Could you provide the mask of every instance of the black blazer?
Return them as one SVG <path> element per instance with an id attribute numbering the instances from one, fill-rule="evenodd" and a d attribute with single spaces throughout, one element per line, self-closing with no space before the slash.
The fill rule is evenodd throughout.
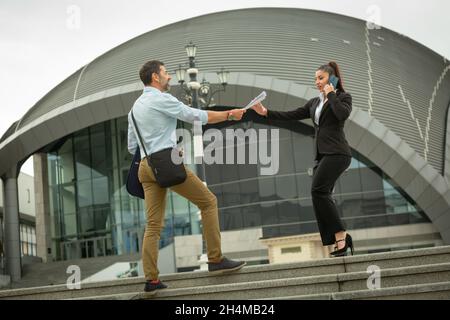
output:
<path id="1" fill-rule="evenodd" d="M 313 122 L 315 130 L 315 159 L 317 160 L 319 154 L 325 155 L 330 154 L 338 154 L 351 156 L 351 151 L 343 130 L 345 121 L 349 116 L 352 110 L 352 98 L 350 94 L 343 91 L 337 90 L 337 93 L 331 92 L 327 95 L 328 100 L 323 106 L 319 120 L 319 125 L 316 125 L 314 120 L 316 108 L 320 105 L 320 97 L 310 99 L 304 106 L 292 111 L 282 112 L 268 110 L 267 118 L 277 120 L 299 120 L 311 118 Z"/>

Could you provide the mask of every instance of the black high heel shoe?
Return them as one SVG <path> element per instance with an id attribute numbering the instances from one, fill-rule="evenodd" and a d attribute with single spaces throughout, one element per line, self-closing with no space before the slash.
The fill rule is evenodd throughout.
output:
<path id="1" fill-rule="evenodd" d="M 343 241 L 345 241 L 345 246 L 342 248 L 334 251 L 329 254 L 335 257 L 346 256 L 347 254 L 347 250 L 349 247 L 351 251 L 351 255 L 355 254 L 354 253 L 354 248 L 352 238 L 347 232 L 345 239 L 341 239 L 336 241 L 336 249 L 337 247 L 337 243 Z"/>

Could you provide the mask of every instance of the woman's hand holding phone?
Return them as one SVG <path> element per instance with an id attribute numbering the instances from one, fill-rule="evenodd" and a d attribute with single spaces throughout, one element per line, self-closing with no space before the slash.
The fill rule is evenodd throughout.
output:
<path id="1" fill-rule="evenodd" d="M 324 87 L 325 96 L 326 96 L 331 92 L 335 92 L 335 89 L 332 84 L 326 84 Z"/>
<path id="2" fill-rule="evenodd" d="M 329 83 L 324 86 L 324 89 L 325 95 L 329 95 L 327 94 L 333 91 L 335 92 L 335 89 L 339 80 L 339 78 L 333 75 L 332 74 L 329 78 Z"/>

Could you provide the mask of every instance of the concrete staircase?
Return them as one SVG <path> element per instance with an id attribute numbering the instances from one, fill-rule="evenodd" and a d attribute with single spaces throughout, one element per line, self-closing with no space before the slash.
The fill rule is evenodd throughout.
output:
<path id="1" fill-rule="evenodd" d="M 61 285 L 0 291 L 0 299 L 118 299 L 122 300 L 133 299 L 190 299 L 205 300 L 209 299 L 220 300 L 251 299 L 349 299 L 450 299 L 450 246 L 439 247 L 325 259 L 298 263 L 249 266 L 238 272 L 226 275 L 213 276 L 205 272 L 192 272 L 172 274 L 161 276 L 161 280 L 170 287 L 152 294 L 142 292 L 144 279 L 140 277 L 85 284 L 78 290 L 68 290 L 65 285 Z M 368 273 L 368 268 L 379 268 L 379 288 L 373 288 L 378 282 L 370 280 L 377 275 L 372 272 Z"/>

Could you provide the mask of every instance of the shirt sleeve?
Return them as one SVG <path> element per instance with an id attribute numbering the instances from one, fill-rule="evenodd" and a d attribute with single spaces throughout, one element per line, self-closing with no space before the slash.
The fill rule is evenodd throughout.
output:
<path id="1" fill-rule="evenodd" d="M 177 99 L 171 95 L 166 93 L 162 93 L 160 97 L 162 103 L 162 108 L 158 110 L 167 115 L 178 119 L 182 121 L 192 123 L 195 121 L 201 121 L 203 125 L 208 123 L 208 116 L 206 111 L 190 107 L 184 104 Z"/>
<path id="2" fill-rule="evenodd" d="M 300 107 L 292 111 L 288 111 L 284 112 L 280 111 L 274 111 L 268 110 L 267 114 L 267 118 L 269 119 L 280 120 L 299 120 L 306 119 L 310 117 L 310 109 L 312 100 L 310 100 L 302 107 Z"/>
<path id="3" fill-rule="evenodd" d="M 135 153 L 138 146 L 136 136 L 133 127 L 132 121 L 130 116 L 128 116 L 128 149 L 129 153 L 134 154 Z"/>

